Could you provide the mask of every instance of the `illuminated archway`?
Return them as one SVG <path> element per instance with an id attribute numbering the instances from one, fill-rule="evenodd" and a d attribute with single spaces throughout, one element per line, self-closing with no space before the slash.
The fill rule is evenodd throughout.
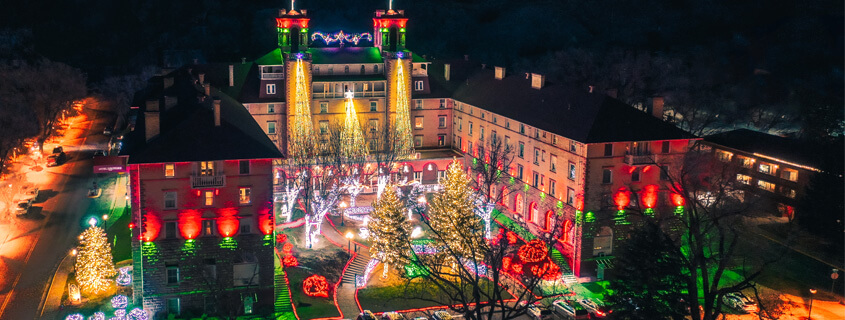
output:
<path id="1" fill-rule="evenodd" d="M 507 186 L 503 186 L 501 189 L 501 200 L 500 204 L 506 207 L 509 199 L 509 196 Z"/>
<path id="2" fill-rule="evenodd" d="M 537 203 L 535 202 L 531 202 L 529 206 L 529 208 L 527 220 L 533 222 L 534 222 L 536 217 L 537 217 Z"/>
<path id="3" fill-rule="evenodd" d="M 553 210 L 548 210 L 545 215 L 544 224 L 544 230 L 548 231 L 552 231 L 551 229 L 553 225 L 554 221 L 555 214 Z"/>
<path id="4" fill-rule="evenodd" d="M 566 244 L 572 244 L 573 237 L 574 233 L 574 228 L 572 223 L 571 220 L 565 220 L 563 227 L 561 240 Z"/>
<path id="5" fill-rule="evenodd" d="M 518 193 L 515 195 L 514 202 L 514 212 L 517 214 L 523 214 L 524 212 L 524 203 L 522 194 Z"/>

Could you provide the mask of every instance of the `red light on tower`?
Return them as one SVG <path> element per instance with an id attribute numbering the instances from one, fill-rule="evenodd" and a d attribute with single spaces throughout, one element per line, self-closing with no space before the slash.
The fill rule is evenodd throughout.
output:
<path id="1" fill-rule="evenodd" d="M 641 196 L 643 205 L 647 208 L 653 208 L 656 206 L 658 195 L 658 185 L 646 185 L 641 192 Z"/>
<path id="2" fill-rule="evenodd" d="M 623 210 L 628 206 L 630 202 L 630 198 L 629 191 L 624 187 L 623 187 L 619 189 L 619 190 L 614 196 L 614 202 L 617 206 L 618 211 L 619 210 Z"/>

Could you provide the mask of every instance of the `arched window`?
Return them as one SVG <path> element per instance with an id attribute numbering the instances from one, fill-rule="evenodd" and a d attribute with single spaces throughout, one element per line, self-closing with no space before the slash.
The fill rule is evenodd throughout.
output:
<path id="1" fill-rule="evenodd" d="M 483 174 L 481 173 L 480 172 L 477 176 L 477 188 L 480 189 L 484 184 Z"/>
<path id="2" fill-rule="evenodd" d="M 344 68 L 344 72 L 345 74 L 349 74 L 349 71 L 350 69 L 348 65 L 345 65 Z"/>
<path id="3" fill-rule="evenodd" d="M 537 216 L 537 203 L 535 202 L 531 202 L 529 206 L 529 210 L 527 220 L 533 222 Z"/>
<path id="4" fill-rule="evenodd" d="M 377 64 L 375 65 L 373 65 L 373 69 L 374 73 L 378 73 L 379 72 L 379 68 Z"/>
<path id="5" fill-rule="evenodd" d="M 507 206 L 507 204 L 509 201 L 509 196 L 507 186 L 503 186 L 501 189 L 501 200 L 500 204 L 504 205 L 502 206 Z"/>
<path id="6" fill-rule="evenodd" d="M 563 225 L 563 227 L 561 239 L 565 244 L 569 244 L 572 245 L 573 241 L 572 242 L 573 238 L 574 230 L 572 222 L 570 220 L 566 220 Z"/>
<path id="7" fill-rule="evenodd" d="M 363 65 L 361 65 L 360 72 L 362 75 L 365 74 L 366 70 L 365 72 L 365 66 Z"/>
<path id="8" fill-rule="evenodd" d="M 543 229 L 550 232 L 552 231 L 551 229 L 553 225 L 555 217 L 555 212 L 552 210 L 548 210 L 545 215 L 544 224 Z"/>
<path id="9" fill-rule="evenodd" d="M 514 206 L 514 212 L 517 214 L 523 214 L 524 212 L 524 202 L 522 194 L 517 193 L 515 197 Z"/>

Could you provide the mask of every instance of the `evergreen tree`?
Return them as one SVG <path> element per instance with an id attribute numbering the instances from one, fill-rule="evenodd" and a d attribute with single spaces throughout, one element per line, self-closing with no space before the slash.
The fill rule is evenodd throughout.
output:
<path id="1" fill-rule="evenodd" d="M 107 290 L 114 282 L 109 278 L 114 276 L 116 272 L 113 262 L 113 258 L 110 247 L 105 233 L 103 229 L 95 226 L 91 226 L 82 233 L 76 263 L 76 278 L 81 287 L 82 291 L 88 294 L 98 294 Z"/>
<path id="2" fill-rule="evenodd" d="M 473 212 L 473 197 L 470 182 L 458 160 L 454 160 L 447 169 L 446 176 L 442 183 L 444 190 L 433 198 L 429 206 L 430 225 L 440 242 L 447 248 L 460 256 L 477 260 L 483 259 L 482 255 L 485 244 L 483 238 L 484 232 L 480 217 Z"/>
<path id="3" fill-rule="evenodd" d="M 659 226 L 652 222 L 648 222 L 634 234 L 630 240 L 626 241 L 616 259 L 616 278 L 610 282 L 610 289 L 612 293 L 609 300 L 613 307 L 615 317 L 619 319 L 683 319 L 686 313 L 683 292 L 687 283 L 683 274 L 683 259 L 678 248 L 673 240 L 661 230 Z"/>
<path id="4" fill-rule="evenodd" d="M 410 233 L 407 221 L 406 209 L 402 202 L 399 198 L 395 187 L 388 186 L 374 205 L 374 209 L 370 215 L 370 219 L 368 226 L 372 243 L 370 249 L 370 253 L 387 265 L 403 264 L 407 262 L 405 258 L 407 255 L 406 251 L 410 249 L 406 247 L 410 242 Z"/>

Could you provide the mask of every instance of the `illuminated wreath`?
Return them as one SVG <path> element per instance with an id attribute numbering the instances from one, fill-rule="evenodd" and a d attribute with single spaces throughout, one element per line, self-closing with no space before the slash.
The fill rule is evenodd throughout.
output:
<path id="1" fill-rule="evenodd" d="M 282 260 L 284 266 L 287 267 L 291 267 L 298 266 L 298 261 L 296 257 L 292 256 L 285 256 Z"/>
<path id="2" fill-rule="evenodd" d="M 325 277 L 318 275 L 312 275 L 305 279 L 303 283 L 303 291 L 306 295 L 314 297 L 328 297 L 328 290 L 329 288 L 328 283 Z"/>
<path id="3" fill-rule="evenodd" d="M 519 258 L 525 263 L 526 262 L 531 263 L 535 262 L 539 262 L 545 259 L 548 255 L 547 248 L 545 244 L 540 239 L 535 239 L 530 241 L 526 244 L 521 247 L 518 251 Z"/>
<path id="4" fill-rule="evenodd" d="M 560 268 L 555 264 L 548 261 L 540 265 L 535 265 L 531 267 L 531 272 L 535 275 L 533 276 L 541 277 L 543 280 L 552 281 L 558 278 L 561 275 Z"/>

